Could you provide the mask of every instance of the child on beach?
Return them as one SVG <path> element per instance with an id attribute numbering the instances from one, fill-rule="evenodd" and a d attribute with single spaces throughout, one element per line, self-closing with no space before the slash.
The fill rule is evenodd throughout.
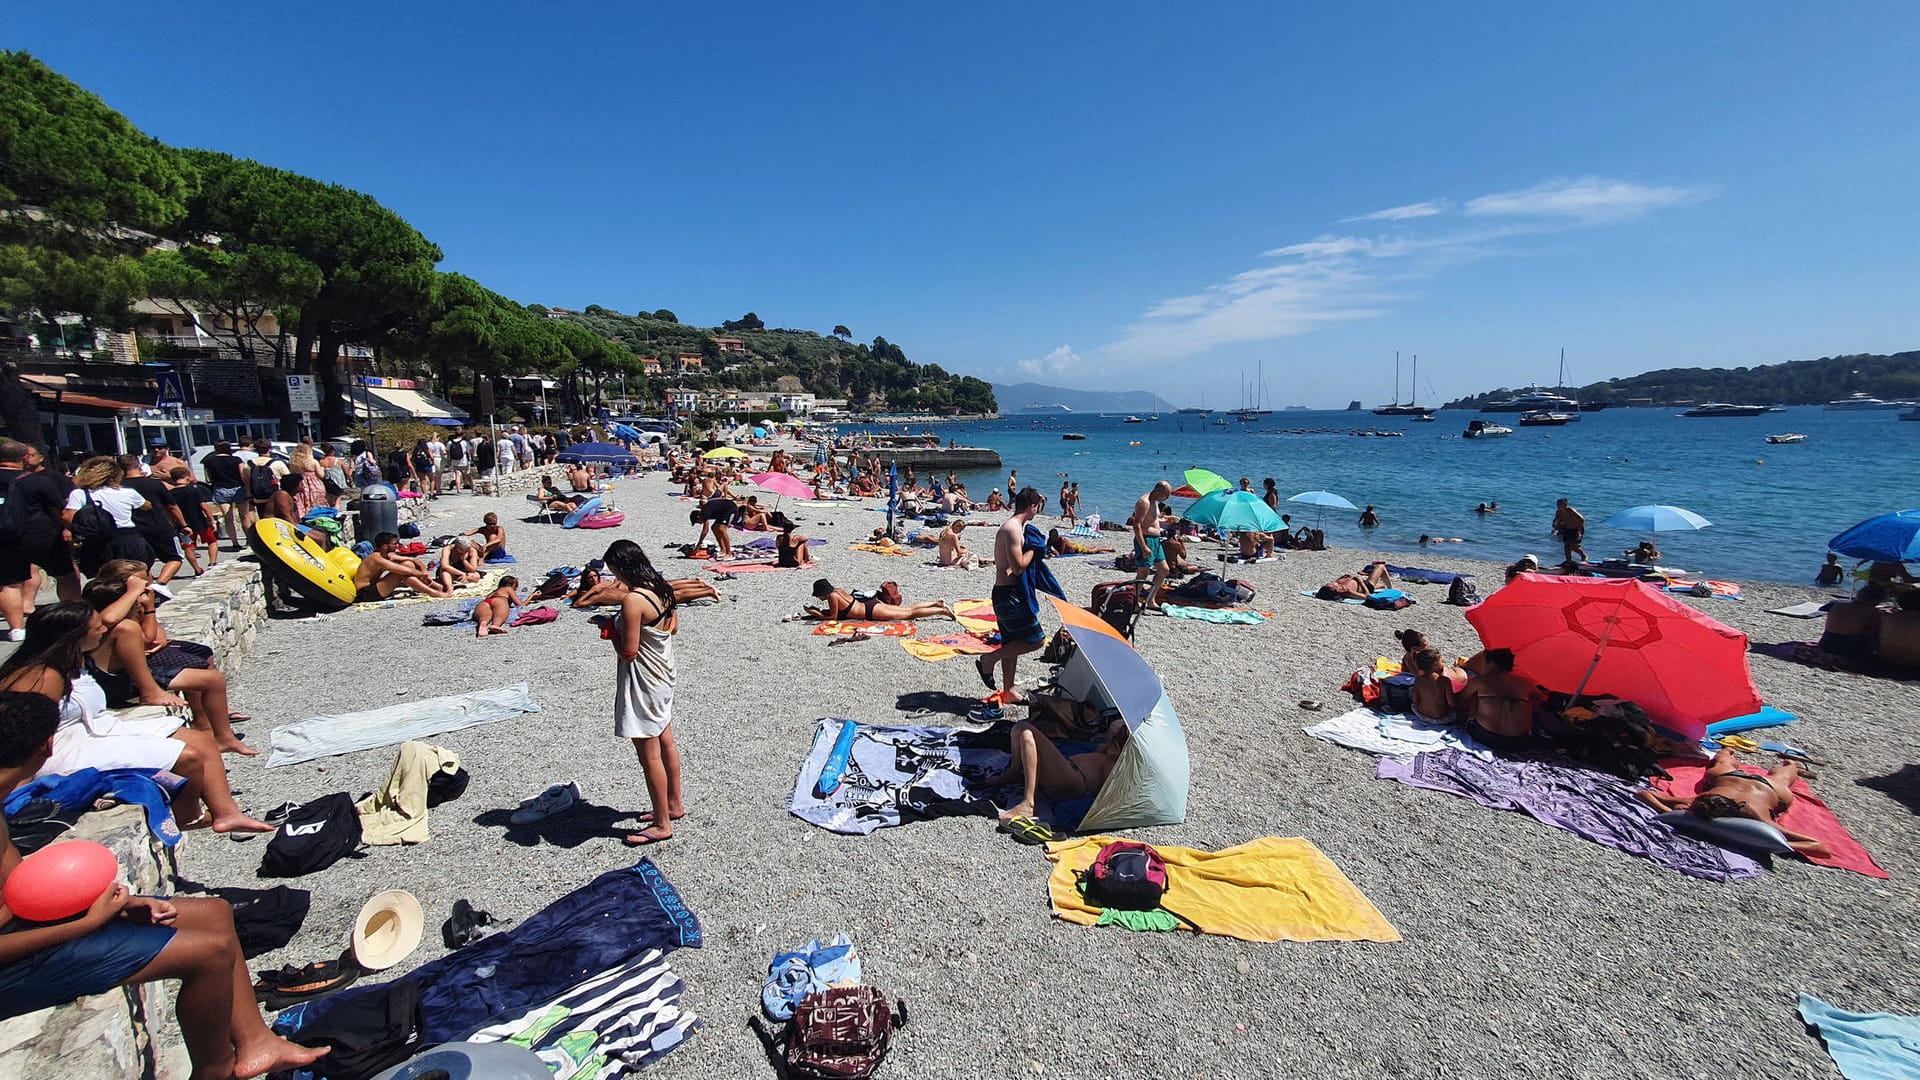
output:
<path id="1" fill-rule="evenodd" d="M 636 543 L 625 539 L 613 542 L 603 557 L 608 571 L 628 588 L 615 618 L 599 620 L 604 638 L 613 642 L 617 656 L 614 711 L 616 735 L 631 740 L 644 773 L 652 810 L 650 826 L 623 839 L 632 847 L 664 842 L 674 834 L 673 822 L 685 816 L 681 790 L 680 761 L 670 725 L 674 680 L 673 636 L 677 628 L 675 591 Z"/>
<path id="2" fill-rule="evenodd" d="M 490 512 L 483 515 L 483 524 L 478 528 L 461 535 L 480 537 L 482 544 L 481 561 L 491 562 L 506 554 L 504 528 L 499 524 L 497 514 Z"/>
<path id="3" fill-rule="evenodd" d="M 474 610 L 474 617 L 477 624 L 476 638 L 485 638 L 492 634 L 506 634 L 512 608 L 520 605 L 517 577 L 509 575 L 502 578 L 497 588 L 477 604 Z"/>

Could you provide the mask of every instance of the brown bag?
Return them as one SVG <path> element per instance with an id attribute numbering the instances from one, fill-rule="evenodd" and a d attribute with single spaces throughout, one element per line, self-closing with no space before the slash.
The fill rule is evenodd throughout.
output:
<path id="1" fill-rule="evenodd" d="M 886 581 L 881 583 L 876 592 L 876 598 L 882 602 L 888 604 L 898 606 L 903 604 L 903 595 L 897 582 L 891 581 Z"/>
<path id="2" fill-rule="evenodd" d="M 797 1005 L 784 1037 L 783 1058 L 788 1076 L 794 1080 L 864 1080 L 872 1075 L 889 1050 L 893 1028 L 905 1025 L 904 1005 L 897 1015 L 882 993 L 868 985 L 809 992 Z"/>

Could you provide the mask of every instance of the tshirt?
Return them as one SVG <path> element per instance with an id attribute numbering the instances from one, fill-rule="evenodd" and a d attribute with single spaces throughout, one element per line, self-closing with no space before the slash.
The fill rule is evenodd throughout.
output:
<path id="1" fill-rule="evenodd" d="M 7 484 L 3 497 L 10 502 L 18 500 L 27 512 L 24 522 L 24 532 L 20 542 L 23 547 L 36 548 L 58 541 L 63 524 L 60 517 L 60 511 L 65 501 L 63 486 L 59 479 L 44 472 L 20 470 L 0 470 L 0 480 Z"/>
<path id="2" fill-rule="evenodd" d="M 447 447 L 438 438 L 428 441 L 427 450 L 433 465 L 437 469 L 440 463 L 447 456 Z"/>
<path id="3" fill-rule="evenodd" d="M 175 505 L 172 489 L 164 481 L 151 477 L 128 477 L 123 482 L 123 487 L 138 493 L 149 505 L 147 509 L 136 510 L 132 517 L 134 525 L 141 530 L 152 533 L 170 535 L 178 530 L 168 510 Z"/>
<path id="4" fill-rule="evenodd" d="M 197 534 L 205 532 L 213 526 L 205 506 L 213 500 L 213 493 L 205 483 L 193 482 L 170 490 L 171 497 L 189 528 Z"/>
<path id="5" fill-rule="evenodd" d="M 118 528 L 135 528 L 133 513 L 147 499 L 137 491 L 124 487 L 103 486 L 90 490 L 77 488 L 70 492 L 65 504 L 66 509 L 78 511 L 90 500 L 107 511 Z"/>
<path id="6" fill-rule="evenodd" d="M 240 471 L 241 459 L 231 453 L 223 454 L 216 453 L 207 456 L 202 462 L 206 476 L 206 481 L 212 488 L 239 488 L 244 487 Z"/>

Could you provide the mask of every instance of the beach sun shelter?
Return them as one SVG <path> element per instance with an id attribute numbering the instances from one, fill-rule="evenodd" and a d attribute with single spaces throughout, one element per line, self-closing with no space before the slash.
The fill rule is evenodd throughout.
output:
<path id="1" fill-rule="evenodd" d="M 1131 645 L 1105 622 L 1084 609 L 1044 593 L 1071 632 L 1077 649 L 1060 674 L 1060 686 L 1070 695 L 1104 709 L 1115 709 L 1128 726 L 1130 737 L 1112 771 L 1082 819 L 1078 830 L 1085 833 L 1184 822 L 1190 781 L 1188 749 L 1183 730 L 1159 677 Z"/>

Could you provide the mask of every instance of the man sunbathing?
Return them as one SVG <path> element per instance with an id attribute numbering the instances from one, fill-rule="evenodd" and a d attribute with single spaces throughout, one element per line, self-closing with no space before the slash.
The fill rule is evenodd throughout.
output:
<path id="1" fill-rule="evenodd" d="M 968 523 L 964 518 L 955 518 L 939 532 L 937 542 L 938 564 L 942 566 L 966 565 L 972 561 L 971 550 L 961 543 L 961 536 Z"/>
<path id="2" fill-rule="evenodd" d="M 506 634 L 512 608 L 519 605 L 518 587 L 519 583 L 517 577 L 509 575 L 502 578 L 497 588 L 477 604 L 473 613 L 477 628 L 476 638 L 485 638 L 493 634 Z"/>
<path id="3" fill-rule="evenodd" d="M 1722 748 L 1715 755 L 1696 794 L 1690 798 L 1682 798 L 1648 789 L 1638 793 L 1640 798 L 1661 811 L 1688 810 L 1700 817 L 1709 819 L 1743 817 L 1780 826 L 1777 820 L 1795 803 L 1791 785 L 1801 775 L 1797 762 L 1786 762 L 1761 778 L 1742 771 L 1731 749 Z M 1829 856 L 1832 852 L 1820 840 L 1780 828 L 1795 852 L 1804 856 Z"/>
<path id="4" fill-rule="evenodd" d="M 483 517 L 481 526 L 462 535 L 471 537 L 478 536 L 481 542 L 481 557 L 483 561 L 489 561 L 499 556 L 505 555 L 505 529 L 499 524 L 497 514 L 488 511 Z"/>
<path id="5" fill-rule="evenodd" d="M 434 580 L 424 563 L 417 559 L 397 554 L 398 536 L 392 532 L 382 532 L 375 537 L 373 550 L 361 562 L 355 573 L 356 602 L 379 602 L 389 599 L 399 587 L 405 586 L 422 595 L 444 599 L 451 593 Z"/>
<path id="6" fill-rule="evenodd" d="M 1343 575 L 1324 585 L 1316 593 L 1317 598 L 1325 600 L 1338 600 L 1348 598 L 1364 600 L 1378 590 L 1391 587 L 1391 580 L 1383 561 L 1377 561 L 1369 565 L 1364 574 L 1349 574 Z"/>
<path id="7" fill-rule="evenodd" d="M 1003 786 L 1017 782 L 1023 785 L 1022 800 L 1001 813 L 998 818 L 1003 821 L 1032 817 L 1035 813 L 1037 796 L 1043 792 L 1051 798 L 1070 799 L 1093 795 L 1110 775 L 1129 737 L 1129 729 L 1123 720 L 1115 720 L 1109 727 L 1104 741 L 1094 750 L 1069 757 L 1031 723 L 1023 721 L 1014 724 L 1010 739 L 1010 760 L 1006 769 L 982 782 L 988 786 Z"/>
<path id="8" fill-rule="evenodd" d="M 925 602 L 911 605 L 898 605 L 886 603 L 874 597 L 863 599 L 855 597 L 845 590 L 836 589 L 828 579 L 822 578 L 815 581 L 811 595 L 822 602 L 823 607 L 805 606 L 804 610 L 810 616 L 819 620 L 912 621 L 929 618 L 956 618 L 953 608 L 944 601 Z"/>
<path id="9" fill-rule="evenodd" d="M 1047 549 L 1049 555 L 1079 555 L 1115 552 L 1117 548 L 1092 544 L 1066 536 L 1057 528 L 1049 530 Z"/>
<path id="10" fill-rule="evenodd" d="M 1243 531 L 1238 534 L 1239 555 L 1242 561 L 1253 561 L 1264 558 L 1271 558 L 1274 554 L 1274 543 L 1270 534 L 1253 531 Z"/>

